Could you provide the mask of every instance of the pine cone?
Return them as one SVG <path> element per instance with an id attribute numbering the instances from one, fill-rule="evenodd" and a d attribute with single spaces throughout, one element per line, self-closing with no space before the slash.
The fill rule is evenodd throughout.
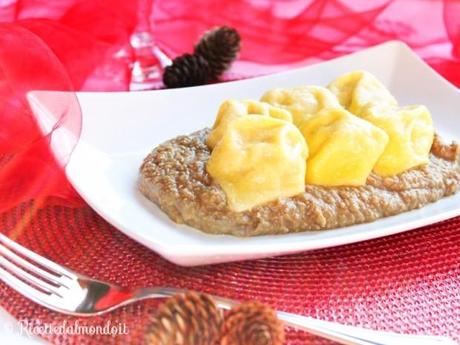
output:
<path id="1" fill-rule="evenodd" d="M 231 310 L 227 315 L 221 329 L 220 345 L 279 345 L 283 344 L 285 337 L 283 323 L 278 319 L 274 310 L 264 304 L 257 302 L 245 302 Z"/>
<path id="2" fill-rule="evenodd" d="M 200 85 L 204 84 L 213 79 L 211 71 L 208 62 L 203 57 L 198 55 L 185 54 L 174 59 L 172 65 L 166 67 L 163 76 L 163 82 L 166 87 L 173 88 Z"/>
<path id="3" fill-rule="evenodd" d="M 219 336 L 219 332 L 222 320 L 222 314 L 210 297 L 204 294 L 191 293 L 181 295 L 177 295 L 168 299 L 164 304 L 160 306 L 154 317 L 147 333 L 147 345 L 214 345 Z"/>
<path id="4" fill-rule="evenodd" d="M 224 71 L 228 69 L 232 61 L 235 60 L 240 49 L 240 37 L 237 31 L 230 27 L 224 26 L 212 30 L 203 35 L 199 42 L 195 47 L 195 54 L 200 55 L 208 61 L 211 71 L 212 79 L 217 79 Z"/>

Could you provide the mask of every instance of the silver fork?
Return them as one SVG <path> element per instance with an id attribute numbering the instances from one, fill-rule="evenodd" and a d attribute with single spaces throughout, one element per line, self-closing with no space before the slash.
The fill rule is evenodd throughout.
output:
<path id="1" fill-rule="evenodd" d="M 129 290 L 113 284 L 96 280 L 72 271 L 45 258 L 31 251 L 8 238 L 0 233 L 0 279 L 14 289 L 26 297 L 43 306 L 61 313 L 78 316 L 91 316 L 103 314 L 125 305 L 149 298 L 163 298 L 186 292 L 188 290 L 165 287 L 154 287 Z M 310 333 L 348 345 L 456 345 L 454 341 L 445 337 L 399 334 L 365 329 L 312 318 L 279 311 L 278 316 L 287 326 L 306 331 Z M 239 303 L 235 301 L 217 296 L 212 296 L 218 306 L 223 309 L 229 309 Z"/>

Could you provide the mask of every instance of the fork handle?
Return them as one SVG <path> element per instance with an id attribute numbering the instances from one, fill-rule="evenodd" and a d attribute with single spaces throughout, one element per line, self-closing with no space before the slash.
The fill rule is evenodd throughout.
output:
<path id="1" fill-rule="evenodd" d="M 457 345 L 457 343 L 450 339 L 445 337 L 435 336 L 400 334 L 382 331 L 378 331 L 340 324 L 336 323 L 288 313 L 284 312 L 277 312 L 279 319 L 284 321 L 285 325 L 311 333 L 337 342 L 342 344 L 351 345 L 443 345 Z"/>
<path id="2" fill-rule="evenodd" d="M 378 331 L 356 327 L 294 314 L 280 311 L 278 311 L 277 316 L 287 326 L 306 331 L 312 334 L 346 345 L 450 345 L 459 345 L 448 337 L 401 334 L 382 331 Z M 138 298 L 158 298 L 175 295 L 181 293 L 187 292 L 187 290 L 172 288 L 156 288 L 152 289 L 141 289 L 137 295 Z M 240 303 L 233 300 L 211 295 L 218 307 L 227 310 Z"/>

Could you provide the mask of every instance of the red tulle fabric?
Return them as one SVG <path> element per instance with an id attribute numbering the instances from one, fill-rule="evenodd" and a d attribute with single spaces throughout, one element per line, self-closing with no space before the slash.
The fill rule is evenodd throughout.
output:
<path id="1" fill-rule="evenodd" d="M 8 210 L 23 202 L 33 200 L 36 204 L 49 196 L 68 196 L 66 191 L 71 191 L 62 170 L 79 136 L 81 116 L 77 99 L 73 91 L 72 81 L 68 77 L 66 70 L 50 48 L 37 36 L 23 27 L 12 24 L 2 24 L 0 28 L 0 124 L 0 211 Z M 51 117 L 47 119 L 49 125 L 48 129 L 40 127 L 39 120 L 33 113 L 29 105 L 29 98 L 34 90 L 48 90 L 69 91 L 68 97 L 50 101 L 48 105 L 52 110 Z M 50 147 L 57 128 L 67 129 L 71 140 L 69 148 L 57 158 L 51 152 Z"/>
<path id="2" fill-rule="evenodd" d="M 157 0 L 153 2 L 138 0 L 0 0 L 0 214 L 3 218 L 1 231 L 19 239 L 25 233 L 44 230 L 36 226 L 37 219 L 46 211 L 49 217 L 59 217 L 58 206 L 82 219 L 91 218 L 91 224 L 101 224 L 65 179 L 64 168 L 79 135 L 81 120 L 77 97 L 72 91 L 127 91 L 130 83 L 130 67 L 134 58 L 129 43 L 130 36 L 135 30 L 148 28 L 153 32 L 158 45 L 172 57 L 192 50 L 194 44 L 203 32 L 216 25 L 229 25 L 237 28 L 242 37 L 242 50 L 239 59 L 222 79 L 237 79 L 275 72 L 332 58 L 390 40 L 398 39 L 407 43 L 436 70 L 455 85 L 460 86 L 460 0 L 378 0 L 374 1 L 330 0 L 231 0 Z M 69 92 L 69 97 L 56 101 L 50 100 L 49 108 L 53 109 L 51 125 L 44 129 L 30 104 L 30 98 L 35 90 L 60 90 Z M 65 128 L 71 144 L 57 158 L 53 153 L 53 137 Z M 58 343 L 73 343 L 68 339 L 50 338 Z M 1 304 L 15 313 L 15 309 L 3 299 Z M 456 326 L 457 332 L 460 327 L 457 312 Z M 72 220 L 66 218 L 64 225 L 72 224 Z M 251 298 L 250 293 L 239 297 Z"/>

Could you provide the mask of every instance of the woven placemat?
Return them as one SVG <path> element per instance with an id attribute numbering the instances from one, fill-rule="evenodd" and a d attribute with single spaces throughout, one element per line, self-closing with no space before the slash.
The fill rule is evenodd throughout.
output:
<path id="1" fill-rule="evenodd" d="M 446 335 L 460 341 L 460 218 L 455 218 L 435 225 L 388 237 L 354 244 L 293 255 L 252 261 L 191 268 L 180 267 L 166 261 L 151 251 L 130 239 L 104 221 L 88 207 L 73 208 L 58 206 L 50 206 L 41 210 L 17 240 L 42 255 L 92 277 L 117 283 L 127 287 L 136 287 L 160 285 L 192 289 L 241 300 L 257 299 L 278 309 L 342 323 L 384 330 L 412 333 Z M 65 319 L 69 324 L 77 321 L 82 325 L 105 325 L 109 319 L 114 324 L 125 323 L 130 334 L 121 336 L 99 335 L 44 335 L 46 339 L 56 344 L 142 344 L 149 317 L 158 305 L 158 301 L 146 301 L 122 308 L 107 315 L 88 319 L 68 317 L 48 310 L 33 303 L 0 283 L 0 304 L 16 318 L 35 324 L 60 325 Z M 330 342 L 289 329 L 286 344 L 330 344 Z M 22 210 L 19 208 L 3 215 L 0 219 L 1 229 L 9 229 L 20 219 Z"/>

